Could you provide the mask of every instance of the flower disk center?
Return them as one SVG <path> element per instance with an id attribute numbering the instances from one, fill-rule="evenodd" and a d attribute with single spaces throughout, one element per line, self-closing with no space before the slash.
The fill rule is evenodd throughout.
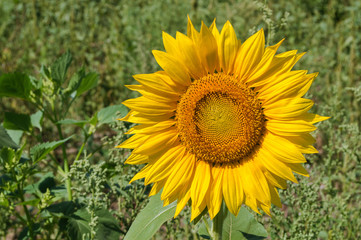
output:
<path id="1" fill-rule="evenodd" d="M 261 105 L 253 90 L 240 83 L 238 79 L 232 76 L 221 73 L 210 74 L 193 82 L 182 97 L 177 108 L 177 125 L 181 142 L 184 146 L 200 160 L 215 163 L 230 163 L 239 162 L 253 152 L 256 146 L 260 141 L 264 128 L 265 120 Z"/>

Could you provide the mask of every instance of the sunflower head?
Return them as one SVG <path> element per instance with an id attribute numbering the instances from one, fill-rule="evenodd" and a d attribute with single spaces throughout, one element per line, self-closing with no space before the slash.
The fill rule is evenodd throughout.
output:
<path id="1" fill-rule="evenodd" d="M 143 96 L 123 102 L 131 111 L 122 120 L 138 124 L 128 131 L 132 136 L 118 147 L 134 149 L 126 162 L 127 164 L 147 164 L 131 181 L 145 178 L 145 184 L 153 184 L 150 196 L 164 189 L 161 196 L 165 205 L 177 200 L 176 216 L 190 200 L 192 207 L 192 219 L 199 215 L 206 207 L 212 219 L 219 211 L 223 200 L 231 212 L 236 216 L 242 204 L 246 204 L 258 213 L 260 208 L 269 215 L 271 204 L 282 206 L 276 188 L 287 188 L 286 180 L 297 182 L 292 172 L 307 176 L 307 172 L 302 165 L 305 161 L 303 154 L 318 152 L 313 146 L 314 138 L 309 134 L 316 129 L 314 123 L 328 119 L 308 112 L 313 104 L 312 100 L 302 98 L 309 88 L 317 73 L 307 74 L 306 70 L 292 71 L 293 65 L 305 54 L 292 51 L 276 54 L 278 48 L 283 40 L 273 46 L 265 47 L 264 33 L 262 29 L 242 43 L 237 37 L 231 24 L 227 22 L 219 33 L 214 21 L 209 28 L 202 23 L 199 33 L 193 26 L 189 18 L 187 35 L 178 32 L 174 38 L 163 32 L 164 51 L 153 51 L 156 60 L 163 70 L 155 73 L 134 75 L 139 84 L 126 87 L 139 92 Z"/>

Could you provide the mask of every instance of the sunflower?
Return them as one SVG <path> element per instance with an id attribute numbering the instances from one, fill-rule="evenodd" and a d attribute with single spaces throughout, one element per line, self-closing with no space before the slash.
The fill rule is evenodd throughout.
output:
<path id="1" fill-rule="evenodd" d="M 153 183 L 150 195 L 154 195 L 163 189 L 161 197 L 165 205 L 177 200 L 176 217 L 190 200 L 193 220 L 207 207 L 210 217 L 214 218 L 219 211 L 223 200 L 231 213 L 237 215 L 243 203 L 258 213 L 260 209 L 269 215 L 271 204 L 282 207 L 277 188 L 285 189 L 287 185 L 286 180 L 298 183 L 293 173 L 308 176 L 307 172 L 302 165 L 306 161 L 303 154 L 318 153 L 312 145 L 316 140 L 309 134 L 317 128 L 312 124 L 328 118 L 307 112 L 313 105 L 313 100 L 303 98 L 318 73 L 307 74 L 306 70 L 292 71 L 293 66 L 304 54 L 294 50 L 278 54 L 276 53 L 283 40 L 276 44 L 265 48 L 264 33 L 262 29 L 242 43 L 237 37 L 231 24 L 227 20 L 220 33 L 217 29 L 215 20 L 209 28 L 203 22 L 199 33 L 194 27 L 188 18 L 187 35 L 177 32 L 176 39 L 163 31 L 163 39 L 165 52 L 154 50 L 153 55 L 163 71 L 147 74 L 141 74 L 133 76 L 140 85 L 128 85 L 129 89 L 139 92 L 143 96 L 133 99 L 126 100 L 123 104 L 132 110 L 122 120 L 138 124 L 126 133 L 134 135 L 117 147 L 134 149 L 126 161 L 127 164 L 147 164 L 131 181 L 145 178 L 145 185 Z"/>

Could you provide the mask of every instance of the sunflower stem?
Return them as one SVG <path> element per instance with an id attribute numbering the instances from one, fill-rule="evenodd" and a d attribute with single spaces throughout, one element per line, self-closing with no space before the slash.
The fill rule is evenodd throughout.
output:
<path id="1" fill-rule="evenodd" d="M 223 202 L 220 210 L 217 215 L 213 218 L 212 235 L 212 239 L 215 240 L 221 240 L 222 238 L 222 233 L 224 220 L 226 216 L 223 205 L 225 204 Z"/>

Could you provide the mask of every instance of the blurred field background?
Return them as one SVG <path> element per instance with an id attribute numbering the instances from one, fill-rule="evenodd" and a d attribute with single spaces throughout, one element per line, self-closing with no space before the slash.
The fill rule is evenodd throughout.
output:
<path id="1" fill-rule="evenodd" d="M 357 0 L 289 0 L 269 1 L 213 0 L 209 1 L 195 0 L 118 0 L 65 0 L 61 1 L 43 0 L 0 0 L 0 73 L 18 71 L 36 75 L 42 64 L 48 65 L 68 49 L 74 55 L 73 69 L 83 66 L 100 74 L 100 84 L 82 99 L 70 114 L 74 119 L 81 119 L 108 105 L 119 104 L 125 99 L 137 96 L 123 86 L 134 83 L 133 74 L 154 72 L 159 69 L 151 53 L 152 49 L 162 50 L 162 30 L 174 36 L 177 31 L 186 33 L 187 13 L 198 31 L 202 20 L 209 26 L 215 17 L 219 28 L 229 19 L 242 41 L 260 28 L 265 29 L 267 43 L 273 45 L 283 38 L 286 38 L 279 51 L 296 49 L 308 52 L 295 67 L 320 73 L 306 96 L 316 101 L 312 111 L 325 116 L 332 116 L 330 120 L 320 123 L 314 135 L 317 140 L 315 144 L 320 154 L 307 156 L 308 162 L 306 166 L 310 173 L 310 178 L 299 177 L 300 184 L 289 184 L 289 189 L 280 191 L 283 209 L 272 208 L 273 217 L 257 216 L 258 220 L 265 224 L 271 239 L 361 239 L 361 131 L 361 1 Z M 76 169 L 79 176 L 74 175 L 74 186 L 79 186 L 78 195 L 85 196 L 90 193 L 80 176 L 82 172 L 93 169 L 94 181 L 102 186 L 97 188 L 100 194 L 95 201 L 113 209 L 123 231 L 127 231 L 135 217 L 147 201 L 148 188 L 144 188 L 140 180 L 128 187 L 128 182 L 139 167 L 121 165 L 127 152 L 112 149 L 122 140 L 125 126 L 120 124 L 113 129 L 106 128 L 92 139 L 94 143 L 87 146 L 89 152 L 96 148 L 101 148 L 94 157 Z M 189 210 L 185 209 L 180 217 L 165 224 L 153 239 L 200 239 L 196 232 L 197 227 L 189 222 Z M 0 98 L 0 121 L 3 112 L 14 108 L 21 112 L 30 113 L 32 109 L 21 102 Z M 0 236 L 7 236 L 10 240 L 20 233 L 8 227 L 7 209 L 0 208 Z M 109 179 L 107 175 L 95 169 L 108 168 L 119 174 Z M 115 193 L 108 194 L 106 181 L 114 183 Z M 43 138 L 51 138 L 53 129 L 47 128 Z M 70 126 L 66 133 L 78 131 Z"/>

